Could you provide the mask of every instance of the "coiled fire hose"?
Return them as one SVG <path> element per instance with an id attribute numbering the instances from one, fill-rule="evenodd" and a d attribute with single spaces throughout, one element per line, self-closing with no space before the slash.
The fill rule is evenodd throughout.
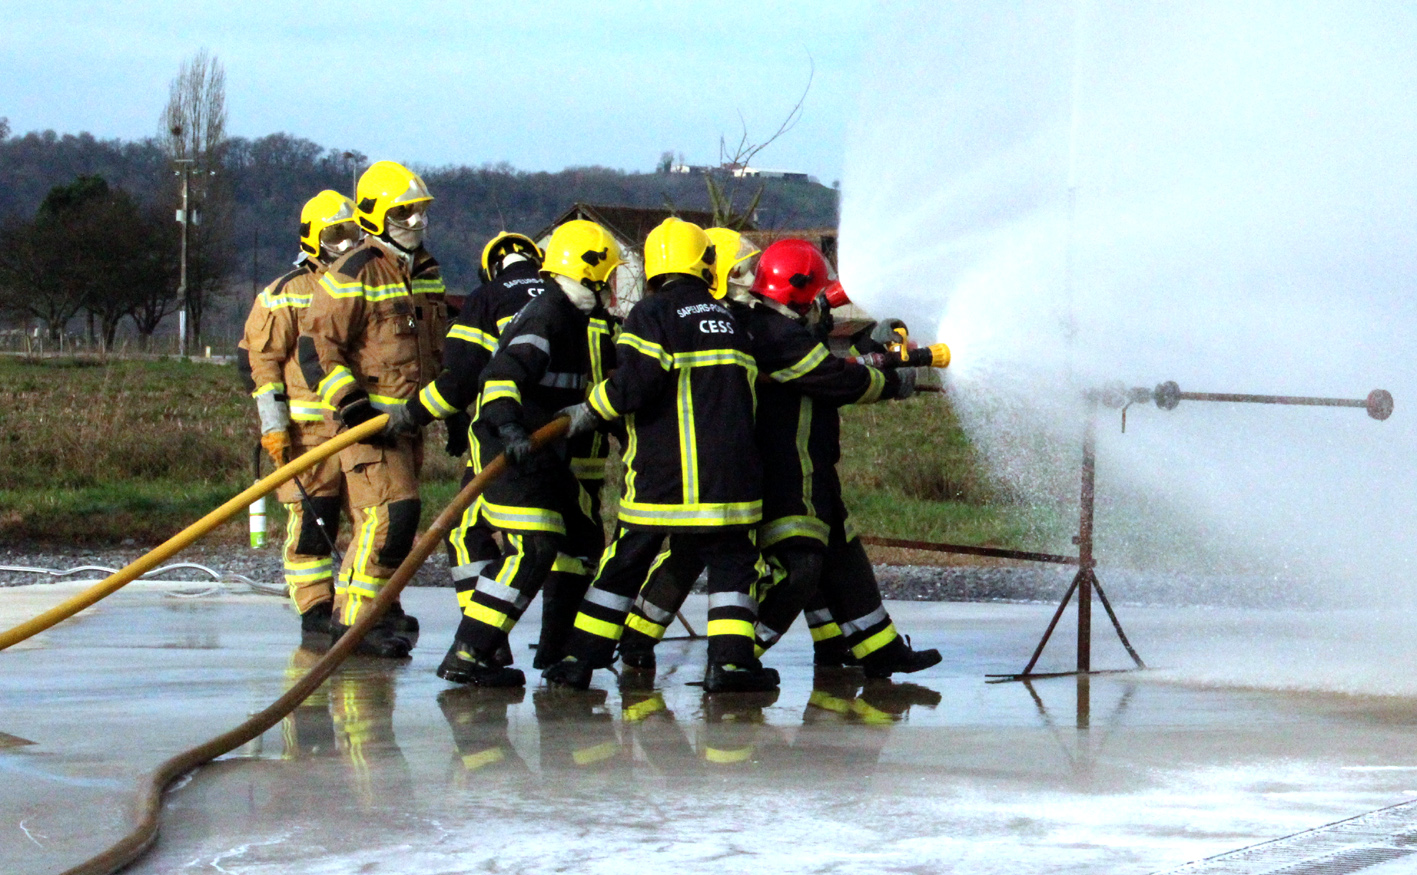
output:
<path id="1" fill-rule="evenodd" d="M 110 875 L 136 860 L 157 837 L 164 791 L 173 780 L 263 734 L 287 716 L 337 669 L 400 594 L 403 588 L 456 524 L 465 510 L 507 466 L 503 456 L 499 454 L 456 495 L 419 539 L 374 600 L 367 605 L 354 625 L 312 666 L 306 674 L 273 703 L 233 729 L 165 760 L 144 782 L 137 801 L 138 821 L 133 830 L 113 846 L 83 863 L 65 871 L 62 875 Z M 570 419 L 561 416 L 530 436 L 536 451 L 565 435 Z"/>
<path id="2" fill-rule="evenodd" d="M 348 446 L 378 433 L 387 421 L 387 415 L 381 415 L 341 433 L 276 470 L 154 549 L 97 584 L 28 621 L 0 633 L 0 652 L 56 625 L 94 604 L 150 571 L 218 526 L 249 507 L 253 501 L 273 491 L 284 483 Z"/>

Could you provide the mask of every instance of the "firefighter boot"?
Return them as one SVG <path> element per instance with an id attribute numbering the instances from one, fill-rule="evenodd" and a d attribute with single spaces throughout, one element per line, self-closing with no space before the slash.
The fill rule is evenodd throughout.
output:
<path id="1" fill-rule="evenodd" d="M 906 637 L 898 636 L 885 646 L 861 659 L 866 677 L 879 679 L 888 678 L 894 673 L 912 673 L 934 666 L 943 659 L 937 649 L 913 651 Z"/>
<path id="2" fill-rule="evenodd" d="M 543 673 L 543 677 L 549 685 L 568 687 L 574 689 L 585 690 L 589 688 L 594 669 L 590 662 L 578 659 L 572 655 L 565 658 L 546 669 Z"/>
<path id="3" fill-rule="evenodd" d="M 331 634 L 332 614 L 332 602 L 324 601 L 313 606 L 300 615 L 302 636 L 327 637 Z"/>
<path id="4" fill-rule="evenodd" d="M 625 667 L 632 669 L 653 671 L 656 667 L 655 646 L 657 642 L 652 638 L 631 628 L 625 628 L 618 646 L 620 660 Z"/>
<path id="5" fill-rule="evenodd" d="M 395 602 L 388 610 L 386 615 L 391 621 L 394 631 L 409 640 L 411 645 L 416 645 L 419 634 L 419 624 L 416 618 L 404 612 L 401 603 Z"/>
<path id="6" fill-rule="evenodd" d="M 525 686 L 525 676 L 521 670 L 498 664 L 494 655 L 481 656 L 466 642 L 455 640 L 436 672 L 439 677 L 450 682 L 482 687 L 504 688 Z"/>
<path id="7" fill-rule="evenodd" d="M 380 619 L 361 640 L 354 650 L 355 654 L 385 658 L 401 659 L 408 657 L 413 646 L 410 640 L 396 632 L 387 615 Z M 336 621 L 331 621 L 331 642 L 336 642 L 352 628 Z"/>
<path id="8" fill-rule="evenodd" d="M 839 635 L 814 643 L 814 665 L 818 667 L 835 668 L 858 666 L 859 662 L 850 652 L 843 637 Z"/>
<path id="9" fill-rule="evenodd" d="M 779 674 L 775 669 L 765 668 L 754 659 L 752 662 L 739 665 L 726 663 L 710 663 L 707 668 L 703 688 L 706 693 L 731 692 L 767 692 L 777 690 L 780 682 Z"/>

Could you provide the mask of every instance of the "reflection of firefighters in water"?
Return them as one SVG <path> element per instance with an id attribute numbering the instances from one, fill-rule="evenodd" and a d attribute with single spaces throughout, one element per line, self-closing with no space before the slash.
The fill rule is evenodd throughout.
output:
<path id="1" fill-rule="evenodd" d="M 476 782 L 494 776 L 527 774 L 527 766 L 510 741 L 508 710 L 510 706 L 520 704 L 525 698 L 525 687 L 503 688 L 458 687 L 444 690 L 436 698 L 451 731 L 455 749 L 451 770 L 450 785 L 461 790 L 474 786 Z"/>
<path id="2" fill-rule="evenodd" d="M 542 688 L 532 693 L 539 734 L 540 765 L 543 772 L 592 772 L 619 771 L 630 767 L 632 760 L 628 752 L 622 751 L 613 716 L 606 706 L 607 691 L 597 689 L 573 692 Z"/>

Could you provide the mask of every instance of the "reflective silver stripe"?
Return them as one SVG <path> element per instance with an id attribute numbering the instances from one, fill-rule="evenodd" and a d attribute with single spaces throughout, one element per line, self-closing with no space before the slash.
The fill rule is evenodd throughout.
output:
<path id="1" fill-rule="evenodd" d="M 759 640 L 765 644 L 770 645 L 776 642 L 781 636 L 781 634 L 761 623 L 755 624 L 755 635 Z"/>
<path id="2" fill-rule="evenodd" d="M 673 612 L 663 609 L 649 602 L 642 596 L 635 601 L 635 607 L 649 619 L 661 625 L 667 625 L 673 618 Z"/>
<path id="3" fill-rule="evenodd" d="M 532 345 L 546 354 L 550 356 L 550 346 L 547 339 L 536 335 L 531 335 L 520 335 L 509 341 L 508 347 L 520 344 L 528 344 Z"/>
<path id="4" fill-rule="evenodd" d="M 709 610 L 737 607 L 757 612 L 758 602 L 750 595 L 744 593 L 728 592 L 709 594 Z"/>
<path id="5" fill-rule="evenodd" d="M 472 579 L 478 576 L 485 568 L 491 564 L 491 560 L 484 560 L 456 566 L 450 569 L 451 578 L 455 581 L 460 581 Z"/>
<path id="6" fill-rule="evenodd" d="M 480 577 L 476 585 L 476 590 L 489 596 L 515 605 L 517 609 L 524 609 L 531 600 L 514 588 L 485 577 Z"/>
<path id="7" fill-rule="evenodd" d="M 539 381 L 540 385 L 556 388 L 582 388 L 587 384 L 584 374 L 564 372 L 546 372 Z"/>
<path id="8" fill-rule="evenodd" d="M 626 613 L 632 608 L 633 600 L 629 597 L 621 596 L 593 587 L 585 595 L 586 601 L 617 612 Z"/>
<path id="9" fill-rule="evenodd" d="M 807 623 L 811 626 L 821 626 L 834 621 L 829 610 L 823 609 L 822 610 L 810 611 L 805 612 L 805 616 Z"/>
<path id="10" fill-rule="evenodd" d="M 888 615 L 883 605 L 867 615 L 850 621 L 839 624 L 842 634 L 847 635 L 862 632 L 875 625 L 886 620 Z"/>

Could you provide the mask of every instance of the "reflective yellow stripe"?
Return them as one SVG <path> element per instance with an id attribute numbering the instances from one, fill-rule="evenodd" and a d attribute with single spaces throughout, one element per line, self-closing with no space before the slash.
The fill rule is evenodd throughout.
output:
<path id="1" fill-rule="evenodd" d="M 446 292 L 445 285 L 441 278 L 416 278 L 411 281 L 411 286 L 414 293 L 421 294 L 441 294 Z"/>
<path id="2" fill-rule="evenodd" d="M 505 760 L 505 752 L 499 747 L 487 750 L 474 754 L 462 755 L 461 762 L 466 770 L 476 770 Z"/>
<path id="3" fill-rule="evenodd" d="M 509 322 L 514 318 L 515 314 L 510 316 L 505 316 L 495 321 L 499 332 L 504 329 Z"/>
<path id="4" fill-rule="evenodd" d="M 861 659 L 885 646 L 899 636 L 892 622 L 884 629 L 852 648 L 852 653 L 857 659 Z"/>
<path id="5" fill-rule="evenodd" d="M 483 605 L 473 602 L 464 609 L 464 615 L 475 621 L 481 622 L 504 632 L 509 631 L 514 627 L 515 621 L 503 613 Z"/>
<path id="6" fill-rule="evenodd" d="M 257 398 L 267 394 L 276 394 L 285 393 L 286 387 L 283 382 L 273 382 L 262 385 L 251 393 L 251 397 Z"/>
<path id="7" fill-rule="evenodd" d="M 354 385 L 355 381 L 353 374 L 348 368 L 342 365 L 336 365 L 318 385 L 317 392 L 325 403 L 333 405 L 337 394 L 346 388 Z"/>
<path id="8" fill-rule="evenodd" d="M 627 616 L 626 623 L 627 627 L 652 638 L 657 641 L 662 639 L 666 631 L 666 627 L 652 622 L 632 612 Z"/>
<path id="9" fill-rule="evenodd" d="M 273 295 L 269 289 L 262 292 L 259 298 L 262 305 L 271 310 L 276 310 L 282 308 L 303 309 L 309 306 L 312 299 L 311 295 L 301 295 L 285 292 Z"/>
<path id="10" fill-rule="evenodd" d="M 789 538 L 796 537 L 809 538 L 825 544 L 829 541 L 830 528 L 827 523 L 815 517 L 803 515 L 780 518 L 759 527 L 759 546 L 765 549 Z"/>
<path id="11" fill-rule="evenodd" d="M 749 638 L 754 638 L 754 626 L 752 622 L 742 620 L 724 619 L 708 620 L 707 627 L 707 634 L 711 637 L 723 635 L 737 635 Z"/>
<path id="12" fill-rule="evenodd" d="M 872 725 L 882 725 L 892 723 L 901 718 L 876 708 L 859 699 L 853 701 L 851 705 L 851 713 L 863 722 Z"/>
<path id="13" fill-rule="evenodd" d="M 598 745 L 573 751 L 572 757 L 575 764 L 579 766 L 586 766 L 612 758 L 617 755 L 619 750 L 617 742 L 605 742 Z"/>
<path id="14" fill-rule="evenodd" d="M 430 383 L 419 393 L 419 398 L 425 408 L 437 418 L 442 419 L 457 413 L 457 409 L 445 400 L 437 388 L 436 383 Z"/>
<path id="15" fill-rule="evenodd" d="M 624 626 L 603 621 L 583 613 L 578 613 L 574 624 L 576 628 L 596 636 L 618 641 L 623 633 Z"/>
<path id="16" fill-rule="evenodd" d="M 635 499 L 637 475 L 634 464 L 637 456 L 638 446 L 638 433 L 636 425 L 637 419 L 634 414 L 630 414 L 625 417 L 627 441 L 622 460 L 624 471 L 624 493 L 621 499 L 622 508 L 626 503 L 633 504 Z"/>
<path id="17" fill-rule="evenodd" d="M 592 383 L 598 383 L 605 378 L 602 356 L 601 339 L 611 334 L 609 326 L 605 320 L 599 319 L 590 319 L 587 326 L 588 347 L 591 367 L 590 374 Z"/>
<path id="18" fill-rule="evenodd" d="M 812 497 L 813 493 L 812 480 L 814 469 L 809 447 L 812 424 L 813 401 L 804 395 L 800 400 L 798 426 L 796 436 L 796 445 L 802 479 L 802 497 L 804 510 L 813 511 Z"/>
<path id="19" fill-rule="evenodd" d="M 861 397 L 856 400 L 854 404 L 867 404 L 876 402 L 880 397 L 885 384 L 884 375 L 878 369 L 867 367 L 870 379 L 870 384 Z"/>
<path id="20" fill-rule="evenodd" d="M 483 348 L 490 352 L 495 352 L 497 341 L 495 337 L 482 330 L 468 326 L 454 324 L 448 331 L 447 338 L 460 340 L 474 344 Z"/>
<path id="21" fill-rule="evenodd" d="M 718 764 L 731 764 L 749 761 L 753 757 L 754 748 L 750 746 L 733 750 L 725 750 L 713 748 L 705 748 L 704 755 L 707 762 Z"/>
<path id="22" fill-rule="evenodd" d="M 600 480 L 605 478 L 607 463 L 606 458 L 572 458 L 571 463 L 571 469 L 574 476 L 580 480 Z"/>
<path id="23" fill-rule="evenodd" d="M 532 531 L 544 531 L 565 534 L 565 524 L 560 512 L 539 508 L 501 505 L 479 498 L 478 509 L 489 524 L 498 529 Z"/>
<path id="24" fill-rule="evenodd" d="M 759 522 L 761 518 L 762 501 L 731 503 L 663 504 L 643 503 L 622 499 L 619 510 L 619 519 L 628 524 L 655 526 L 720 526 L 747 525 Z"/>
<path id="25" fill-rule="evenodd" d="M 363 285 L 359 280 L 355 279 L 346 282 L 336 279 L 337 274 L 327 271 L 320 281 L 321 285 L 330 296 L 337 299 L 363 296 Z"/>
<path id="26" fill-rule="evenodd" d="M 756 370 L 756 361 L 745 352 L 734 349 L 716 349 L 679 353 L 675 353 L 672 357 L 672 363 L 677 368 L 688 368 L 704 366 L 735 365 Z"/>
<path id="27" fill-rule="evenodd" d="M 814 643 L 818 643 L 833 638 L 841 637 L 841 632 L 839 626 L 834 622 L 830 622 L 823 625 L 809 627 L 810 634 Z"/>
<path id="28" fill-rule="evenodd" d="M 698 504 L 698 473 L 697 444 L 692 392 L 692 371 L 688 368 L 681 370 L 676 400 L 678 419 L 679 443 L 681 462 L 681 478 L 684 503 L 690 505 Z"/>
<path id="29" fill-rule="evenodd" d="M 373 286 L 363 285 L 363 295 L 366 300 L 374 302 L 409 296 L 409 290 L 402 282 Z"/>
<path id="30" fill-rule="evenodd" d="M 292 420 L 308 422 L 323 421 L 328 414 L 333 414 L 335 410 L 333 406 L 321 402 L 292 400 L 290 404 L 291 416 Z"/>
<path id="31" fill-rule="evenodd" d="M 608 399 L 607 382 L 600 382 L 592 389 L 588 396 L 588 401 L 592 407 L 602 419 L 611 420 L 618 418 L 620 414 L 615 410 Z"/>
<path id="32" fill-rule="evenodd" d="M 840 714 L 846 714 L 852 709 L 849 701 L 819 690 L 814 690 L 809 697 L 808 705 Z"/>
<path id="33" fill-rule="evenodd" d="M 654 714 L 668 709 L 661 693 L 656 693 L 650 699 L 622 709 L 622 719 L 626 722 L 639 722 Z"/>
<path id="34" fill-rule="evenodd" d="M 664 370 L 669 370 L 672 362 L 672 356 L 659 344 L 645 339 L 631 333 L 623 331 L 617 340 L 617 345 L 624 345 L 637 352 L 656 360 Z"/>
<path id="35" fill-rule="evenodd" d="M 802 377 L 828 359 L 830 355 L 825 346 L 818 344 L 811 351 L 795 364 L 775 372 L 769 375 L 771 379 L 777 382 L 787 382 Z"/>
<path id="36" fill-rule="evenodd" d="M 484 385 L 480 402 L 480 407 L 502 398 L 510 398 L 520 404 L 522 399 L 517 385 L 514 381 L 504 380 L 491 380 Z"/>
<path id="37" fill-rule="evenodd" d="M 389 407 L 405 405 L 408 399 L 391 396 L 382 395 L 370 393 L 369 397 L 372 404 L 380 408 L 385 409 Z"/>
<path id="38" fill-rule="evenodd" d="M 567 555 L 563 553 L 558 553 L 551 570 L 554 572 L 561 572 L 581 575 L 585 575 L 590 573 L 584 561 L 579 558 Z"/>

